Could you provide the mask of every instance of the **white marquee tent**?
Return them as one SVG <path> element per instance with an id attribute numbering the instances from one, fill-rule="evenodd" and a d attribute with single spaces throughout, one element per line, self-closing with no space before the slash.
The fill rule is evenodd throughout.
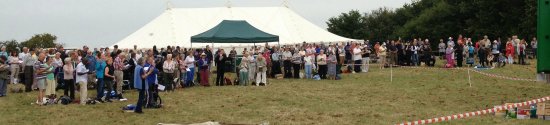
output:
<path id="1" fill-rule="evenodd" d="M 216 7 L 214 8 L 170 8 L 155 19 L 122 40 L 112 45 L 117 45 L 121 48 L 131 48 L 136 45 L 140 48 L 149 48 L 155 45 L 158 47 L 174 46 L 193 47 L 201 47 L 211 44 L 199 43 L 195 43 L 191 45 L 190 37 L 206 31 L 215 26 L 224 20 L 245 20 L 255 27 L 270 34 L 278 35 L 280 39 L 280 44 L 293 44 L 305 42 L 334 42 L 357 41 L 357 40 L 342 37 L 331 33 L 313 24 L 286 7 Z M 240 47 L 249 46 L 252 44 L 230 44 L 216 43 L 214 47 L 228 47 L 233 46 Z M 276 42 L 269 44 L 277 44 Z"/>

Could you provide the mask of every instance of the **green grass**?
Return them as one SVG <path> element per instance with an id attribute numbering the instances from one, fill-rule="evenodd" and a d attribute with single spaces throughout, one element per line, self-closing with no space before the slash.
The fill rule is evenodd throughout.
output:
<path id="1" fill-rule="evenodd" d="M 208 87 L 196 87 L 188 89 L 180 89 L 170 93 L 161 93 L 164 103 L 164 107 L 160 109 L 144 109 L 145 114 L 123 113 L 120 107 L 136 102 L 137 92 L 131 91 L 125 94 L 130 101 L 81 106 L 75 104 L 43 106 L 31 105 L 35 98 L 37 93 L 11 93 L 6 97 L 0 98 L 0 123 L 5 124 L 138 124 L 177 123 L 183 124 L 203 122 L 211 120 L 234 124 L 255 124 L 266 122 L 274 124 L 394 124 L 409 121 L 438 117 L 490 108 L 508 102 L 521 102 L 532 99 L 549 96 L 550 88 L 548 84 L 518 81 L 511 81 L 494 78 L 471 72 L 472 80 L 472 88 L 468 83 L 468 76 L 466 70 L 442 70 L 393 68 L 393 82 L 390 82 L 390 69 L 381 70 L 373 66 L 369 73 L 345 74 L 343 80 L 335 81 L 325 80 L 321 81 L 288 79 L 282 80 L 268 80 L 271 84 L 266 87 L 242 86 Z M 507 119 L 490 115 L 485 115 L 442 123 L 439 124 L 507 124 L 511 125 L 522 124 L 550 124 L 548 121 Z M 504 68 L 484 71 L 506 76 L 516 76 L 522 78 L 534 78 L 535 64 L 527 66 L 512 65 Z M 89 91 L 89 96 L 95 95 L 93 91 Z"/>

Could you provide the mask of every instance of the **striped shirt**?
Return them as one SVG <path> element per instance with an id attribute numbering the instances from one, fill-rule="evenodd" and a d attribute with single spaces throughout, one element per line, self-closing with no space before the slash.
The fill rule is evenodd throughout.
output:
<path id="1" fill-rule="evenodd" d="M 123 58 L 122 60 L 120 57 L 116 57 L 113 63 L 114 69 L 116 70 L 120 70 L 121 72 L 124 68 Z"/>
<path id="2" fill-rule="evenodd" d="M 34 71 L 41 70 L 46 70 L 46 68 L 48 68 L 46 64 L 45 64 L 40 61 L 36 61 L 34 65 Z M 43 73 L 35 73 L 35 79 L 39 80 L 40 79 L 45 79 L 47 74 Z"/>

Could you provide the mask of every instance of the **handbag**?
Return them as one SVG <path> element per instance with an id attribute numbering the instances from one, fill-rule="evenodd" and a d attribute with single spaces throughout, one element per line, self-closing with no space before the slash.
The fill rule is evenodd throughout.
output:
<path id="1" fill-rule="evenodd" d="M 467 62 L 465 63 L 470 64 L 474 64 L 474 58 L 470 57 L 468 59 L 467 57 Z"/>

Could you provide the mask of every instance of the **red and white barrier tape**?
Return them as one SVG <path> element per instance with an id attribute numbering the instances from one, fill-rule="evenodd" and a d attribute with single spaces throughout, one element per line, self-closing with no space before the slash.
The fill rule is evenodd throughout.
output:
<path id="1" fill-rule="evenodd" d="M 512 105 L 500 106 L 494 108 L 482 110 L 471 112 L 459 114 L 452 115 L 441 117 L 429 119 L 414 121 L 410 122 L 406 122 L 398 124 L 396 125 L 412 125 L 427 124 L 436 123 L 440 122 L 453 120 L 466 118 L 476 116 L 483 115 L 509 109 L 518 107 L 526 105 L 529 105 L 546 101 L 550 100 L 550 96 L 547 96 L 547 97 L 519 103 L 516 103 Z"/>
<path id="2" fill-rule="evenodd" d="M 422 69 L 440 69 L 457 70 L 470 70 L 477 73 L 488 76 L 503 79 L 518 81 L 522 81 L 535 82 L 538 80 L 534 79 L 527 79 L 521 78 L 509 77 L 493 74 L 483 72 L 478 70 L 465 68 L 441 68 L 427 67 L 423 67 L 405 66 L 400 66 L 404 68 Z"/>
<path id="3" fill-rule="evenodd" d="M 528 79 L 520 78 L 510 77 L 502 76 L 494 74 L 491 74 L 479 71 L 480 70 L 471 70 L 473 71 L 480 74 L 492 77 L 504 79 L 511 80 L 520 81 L 524 81 L 535 82 L 538 80 L 534 79 Z"/>
<path id="4" fill-rule="evenodd" d="M 462 70 L 462 68 L 443 68 L 429 67 L 425 67 L 411 66 L 399 66 L 405 68 L 421 69 L 439 69 L 454 70 Z"/>

